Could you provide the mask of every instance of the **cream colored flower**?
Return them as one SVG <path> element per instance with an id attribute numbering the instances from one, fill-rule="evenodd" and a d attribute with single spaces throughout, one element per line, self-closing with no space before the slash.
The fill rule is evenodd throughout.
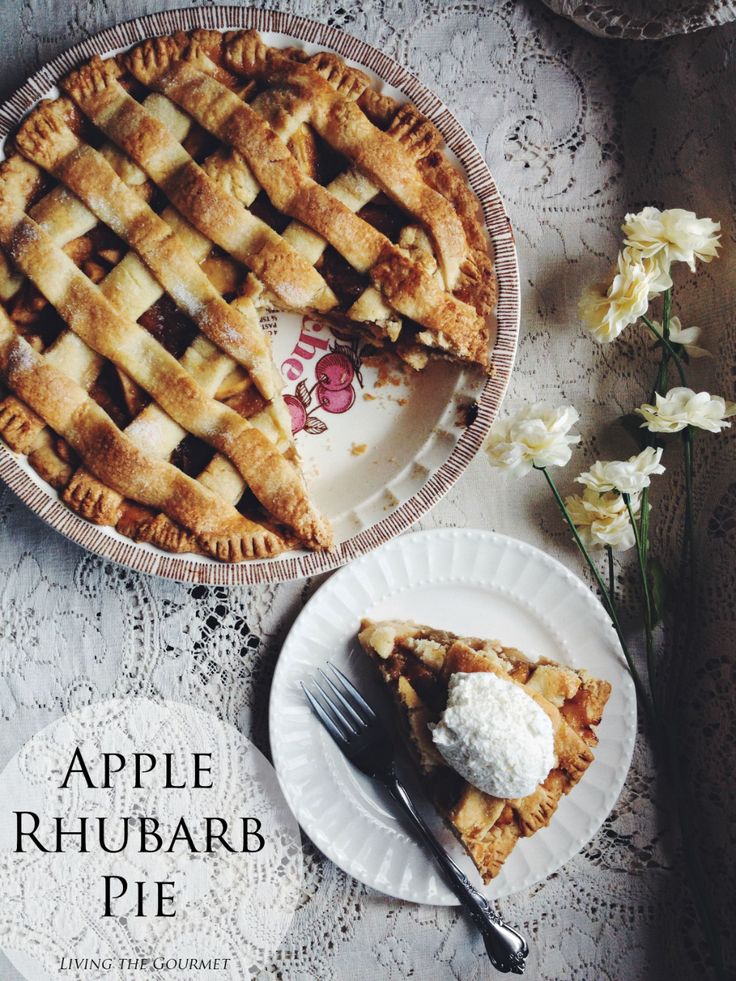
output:
<path id="1" fill-rule="evenodd" d="M 625 328 L 646 312 L 651 294 L 671 285 L 671 281 L 663 287 L 662 270 L 655 264 L 634 258 L 626 250 L 618 255 L 617 270 L 611 283 L 601 283 L 587 289 L 582 296 L 579 306 L 580 315 L 597 342 L 608 343 L 616 339 Z"/>
<path id="2" fill-rule="evenodd" d="M 626 237 L 624 243 L 643 257 L 652 258 L 663 255 L 666 264 L 676 261 L 685 261 L 694 273 L 696 258 L 708 263 L 717 256 L 720 239 L 720 224 L 708 218 L 698 219 L 694 212 L 678 209 L 660 210 L 653 207 L 646 207 L 637 214 L 627 214 L 622 229 Z"/>
<path id="3" fill-rule="evenodd" d="M 625 550 L 635 545 L 635 538 L 626 504 L 622 495 L 616 492 L 600 492 L 590 487 L 586 487 L 582 495 L 572 495 L 567 497 L 565 501 L 570 516 L 586 546 L 596 548 L 608 546 L 617 551 Z M 640 514 L 640 501 L 637 494 L 630 499 L 630 505 L 635 518 Z"/>
<path id="4" fill-rule="evenodd" d="M 672 287 L 673 283 L 670 273 L 670 264 L 666 259 L 665 253 L 661 253 L 651 258 L 642 257 L 640 253 L 628 247 L 623 250 L 628 257 L 630 261 L 642 263 L 649 277 L 649 293 L 650 299 Z"/>
<path id="5" fill-rule="evenodd" d="M 736 404 L 728 402 L 719 396 L 712 396 L 707 392 L 696 393 L 691 389 L 683 387 L 672 388 L 665 396 L 656 394 L 655 405 L 645 404 L 635 411 L 645 419 L 642 428 L 648 428 L 651 432 L 674 433 L 691 426 L 715 433 L 731 426 L 726 419 L 736 414 Z"/>
<path id="6" fill-rule="evenodd" d="M 597 461 L 591 466 L 590 470 L 580 474 L 575 481 L 601 493 L 615 491 L 632 495 L 640 492 L 649 485 L 651 476 L 663 473 L 666 469 L 660 462 L 663 450 L 659 448 L 647 447 L 640 454 L 632 456 L 626 461 Z"/>
<path id="7" fill-rule="evenodd" d="M 669 342 L 681 345 L 690 357 L 694 358 L 711 357 L 711 352 L 696 345 L 701 333 L 701 328 L 694 326 L 687 328 L 683 328 L 679 319 L 677 316 L 671 316 L 669 323 Z M 663 329 L 660 323 L 653 321 L 654 325 L 659 333 L 663 334 Z"/>
<path id="8" fill-rule="evenodd" d="M 485 443 L 485 449 L 491 464 L 516 476 L 521 476 L 529 472 L 533 467 L 562 466 L 568 463 L 571 455 L 571 445 L 579 443 L 580 435 L 570 435 L 569 431 L 579 418 L 578 412 L 571 406 L 551 407 L 541 402 L 524 407 L 507 419 L 496 422 L 491 429 Z"/>

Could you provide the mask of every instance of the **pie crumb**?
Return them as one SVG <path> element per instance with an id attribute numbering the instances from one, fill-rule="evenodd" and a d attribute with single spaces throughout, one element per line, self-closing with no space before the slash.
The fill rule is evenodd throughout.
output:
<path id="1" fill-rule="evenodd" d="M 352 443 L 350 452 L 354 456 L 359 456 L 366 452 L 367 444 L 363 443 L 360 444 Z"/>

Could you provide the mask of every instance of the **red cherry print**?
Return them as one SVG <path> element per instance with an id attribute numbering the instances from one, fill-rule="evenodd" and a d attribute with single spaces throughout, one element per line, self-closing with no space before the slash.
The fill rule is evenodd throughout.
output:
<path id="1" fill-rule="evenodd" d="M 304 428 L 306 422 L 307 414 L 306 410 L 302 402 L 296 397 L 287 394 L 283 396 L 291 418 L 292 433 L 296 434 Z"/>
<path id="2" fill-rule="evenodd" d="M 339 352 L 333 352 L 322 357 L 315 366 L 315 377 L 322 387 L 329 391 L 338 391 L 346 388 L 352 384 L 355 371 L 354 366 L 349 357 Z"/>
<path id="3" fill-rule="evenodd" d="M 318 384 L 315 390 L 317 399 L 322 407 L 328 412 L 338 414 L 346 412 L 353 404 L 355 400 L 355 393 L 352 387 L 344 388 L 337 390 L 332 390 L 328 389 L 321 384 Z"/>

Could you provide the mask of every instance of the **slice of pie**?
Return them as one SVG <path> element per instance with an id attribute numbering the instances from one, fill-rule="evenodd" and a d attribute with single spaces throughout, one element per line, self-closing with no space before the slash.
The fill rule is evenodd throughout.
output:
<path id="1" fill-rule="evenodd" d="M 431 798 L 476 864 L 486 883 L 496 876 L 519 839 L 531 835 L 549 823 L 563 794 L 569 793 L 593 760 L 592 746 L 597 744 L 596 729 L 611 691 L 610 683 L 592 677 L 584 670 L 574 670 L 543 658 L 534 663 L 518 650 L 504 647 L 496 641 L 458 636 L 411 622 L 364 620 L 359 636 L 361 645 L 377 664 L 380 674 L 393 693 L 412 754 L 419 765 Z M 491 673 L 518 685 L 544 710 L 552 725 L 554 766 L 530 795 L 513 799 L 495 797 L 476 788 L 449 766 L 433 739 L 432 728 L 439 722 L 448 702 L 448 686 L 453 675 L 465 675 L 477 672 Z"/>
<path id="2" fill-rule="evenodd" d="M 413 108 L 376 92 L 367 76 L 331 54 L 267 47 L 256 32 L 197 31 L 149 40 L 112 59 L 94 58 L 61 81 L 62 98 L 41 102 L 22 123 L 0 168 L 0 380 L 0 437 L 59 491 L 65 503 L 83 517 L 164 549 L 201 552 L 229 561 L 270 556 L 297 544 L 318 550 L 332 547 L 330 525 L 314 508 L 302 475 L 280 378 L 259 314 L 272 309 L 303 312 L 360 332 L 419 371 L 435 356 L 489 367 L 489 315 L 496 301 L 492 262 L 478 202 L 458 170 L 446 160 L 438 131 Z"/>

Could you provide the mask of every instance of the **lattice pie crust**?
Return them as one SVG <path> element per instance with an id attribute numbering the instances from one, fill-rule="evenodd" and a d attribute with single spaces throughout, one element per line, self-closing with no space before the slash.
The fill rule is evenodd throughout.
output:
<path id="1" fill-rule="evenodd" d="M 319 550 L 333 546 L 329 523 L 314 510 L 303 478 L 268 338 L 260 326 L 259 311 L 270 308 L 307 312 L 350 325 L 419 370 L 436 355 L 489 367 L 489 314 L 495 302 L 494 277 L 477 201 L 461 175 L 443 156 L 439 132 L 410 105 L 401 105 L 371 89 L 369 78 L 330 54 L 268 48 L 254 31 L 231 34 L 197 31 L 148 41 L 109 61 L 95 58 L 62 80 L 63 97 L 34 108 L 15 135 L 0 174 L 0 379 L 7 391 L 0 404 L 0 436 L 60 492 L 66 504 L 87 519 L 171 551 L 197 551 L 228 561 L 270 556 L 298 544 Z"/>

